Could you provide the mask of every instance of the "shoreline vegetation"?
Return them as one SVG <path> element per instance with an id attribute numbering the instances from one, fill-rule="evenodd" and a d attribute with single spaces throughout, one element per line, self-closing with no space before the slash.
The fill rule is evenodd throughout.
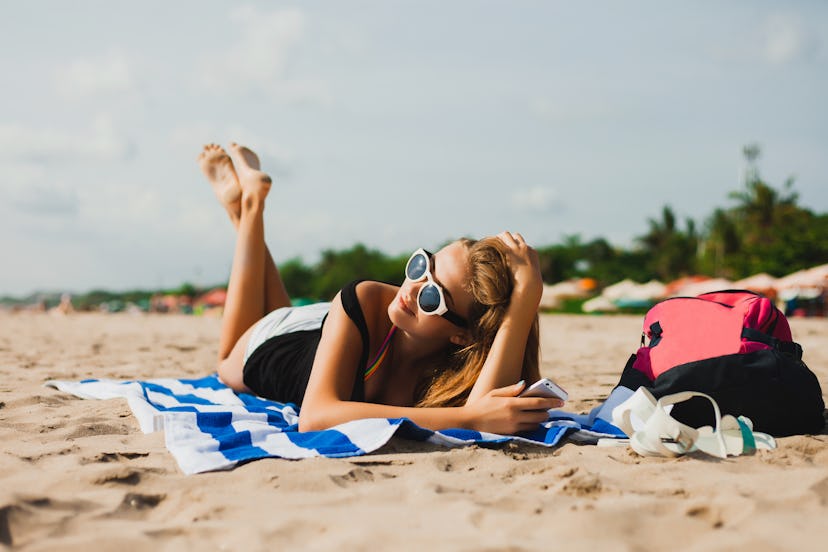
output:
<path id="1" fill-rule="evenodd" d="M 760 150 L 756 144 L 743 148 L 747 166 L 744 188 L 728 194 L 729 206 L 715 208 L 700 224 L 688 217 L 681 221 L 671 206 L 664 205 L 658 218 L 648 219 L 646 232 L 638 236 L 630 248 L 614 246 L 602 237 L 584 241 L 580 235 L 565 236 L 559 244 L 537 246 L 544 283 L 549 284 L 580 278 L 594 280 L 596 292 L 623 279 L 641 282 L 656 280 L 668 281 L 694 275 L 735 280 L 762 273 L 776 277 L 828 263 L 828 213 L 816 213 L 799 205 L 792 177 L 778 189 L 762 179 L 757 166 Z M 357 243 L 347 250 L 324 250 L 317 264 L 307 265 L 297 257 L 278 266 L 290 294 L 304 302 L 330 300 L 344 282 L 360 278 L 399 283 L 408 254 L 392 256 Z M 199 287 L 186 282 L 175 288 L 116 291 L 97 289 L 67 297 L 67 290 L 33 293 L 24 297 L 0 296 L 0 308 L 48 310 L 61 306 L 77 310 L 97 310 L 120 311 L 128 308 L 159 312 L 191 312 L 212 307 L 226 283 Z M 569 304 L 564 312 L 574 312 L 579 309 Z M 212 301 L 203 301 L 204 295 L 213 293 Z M 175 305 L 168 297 L 179 297 Z"/>

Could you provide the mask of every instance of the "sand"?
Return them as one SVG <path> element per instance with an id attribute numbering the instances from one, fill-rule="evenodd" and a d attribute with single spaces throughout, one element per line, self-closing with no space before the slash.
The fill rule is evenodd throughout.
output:
<path id="1" fill-rule="evenodd" d="M 82 400 L 41 385 L 48 379 L 181 377 L 203 375 L 212 371 L 219 325 L 216 319 L 180 316 L 77 314 L 63 317 L 25 313 L 0 315 L 0 549 L 51 550 L 275 550 L 291 547 L 313 550 L 554 550 L 828 550 L 828 433 L 779 439 L 779 449 L 721 461 L 697 454 L 677 459 L 642 458 L 627 450 L 565 444 L 555 449 L 524 445 L 446 449 L 396 438 L 376 454 L 348 459 L 258 460 L 229 471 L 186 476 L 180 472 L 159 434 L 142 435 L 123 398 L 106 401 Z M 542 317 L 543 372 L 567 388 L 572 398 L 567 409 L 585 412 L 609 392 L 638 341 L 640 317 L 547 316 Z M 794 336 L 805 347 L 805 360 L 828 391 L 828 320 L 793 319 Z"/>

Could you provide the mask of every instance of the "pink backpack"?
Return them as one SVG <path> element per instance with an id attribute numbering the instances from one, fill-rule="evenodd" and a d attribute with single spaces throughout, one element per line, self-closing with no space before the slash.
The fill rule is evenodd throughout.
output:
<path id="1" fill-rule="evenodd" d="M 697 297 L 680 297 L 664 300 L 650 309 L 644 319 L 641 346 L 628 362 L 619 384 L 634 390 L 641 386 L 647 387 L 656 398 L 681 391 L 698 391 L 711 395 L 719 404 L 722 414 L 745 415 L 753 421 L 756 430 L 777 435 L 821 432 L 825 426 L 824 403 L 818 380 L 802 361 L 802 348 L 793 341 L 788 321 L 767 297 L 748 291 L 729 290 L 704 294 Z M 682 422 L 697 427 L 709 423 L 708 406 L 692 400 L 674 407 L 673 415 Z"/>
<path id="2" fill-rule="evenodd" d="M 632 366 L 653 380 L 675 366 L 725 355 L 740 354 L 775 348 L 801 359 L 802 353 L 801 347 L 793 342 L 790 327 L 786 318 L 767 297 L 749 291 L 729 290 L 703 294 L 696 297 L 679 297 L 665 300 L 654 306 L 645 316 L 641 347 Z M 645 339 L 649 339 L 649 345 L 644 347 Z"/>

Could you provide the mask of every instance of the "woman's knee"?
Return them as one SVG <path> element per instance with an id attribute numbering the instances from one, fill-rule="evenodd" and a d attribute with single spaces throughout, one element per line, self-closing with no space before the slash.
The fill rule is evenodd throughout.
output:
<path id="1" fill-rule="evenodd" d="M 237 392 L 248 392 L 250 391 L 244 383 L 243 378 L 243 364 L 240 359 L 235 358 L 232 353 L 229 357 L 218 362 L 218 375 L 220 380 L 226 385 Z"/>
<path id="2" fill-rule="evenodd" d="M 218 362 L 218 374 L 221 381 L 237 392 L 251 392 L 243 382 L 243 371 L 247 346 L 250 339 L 252 328 L 251 326 L 239 339 L 234 345 L 228 354 L 224 355 L 220 354 Z"/>

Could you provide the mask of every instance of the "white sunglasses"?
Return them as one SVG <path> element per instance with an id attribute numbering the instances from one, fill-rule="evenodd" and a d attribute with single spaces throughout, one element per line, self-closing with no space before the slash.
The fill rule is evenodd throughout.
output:
<path id="1" fill-rule="evenodd" d="M 444 290 L 435 282 L 430 269 L 432 253 L 420 248 L 413 253 L 406 264 L 405 273 L 406 279 L 416 282 L 424 280 L 429 282 L 420 288 L 417 298 L 418 309 L 426 315 L 439 315 L 457 326 L 465 328 L 469 325 L 466 319 L 449 309 L 446 303 Z"/>

